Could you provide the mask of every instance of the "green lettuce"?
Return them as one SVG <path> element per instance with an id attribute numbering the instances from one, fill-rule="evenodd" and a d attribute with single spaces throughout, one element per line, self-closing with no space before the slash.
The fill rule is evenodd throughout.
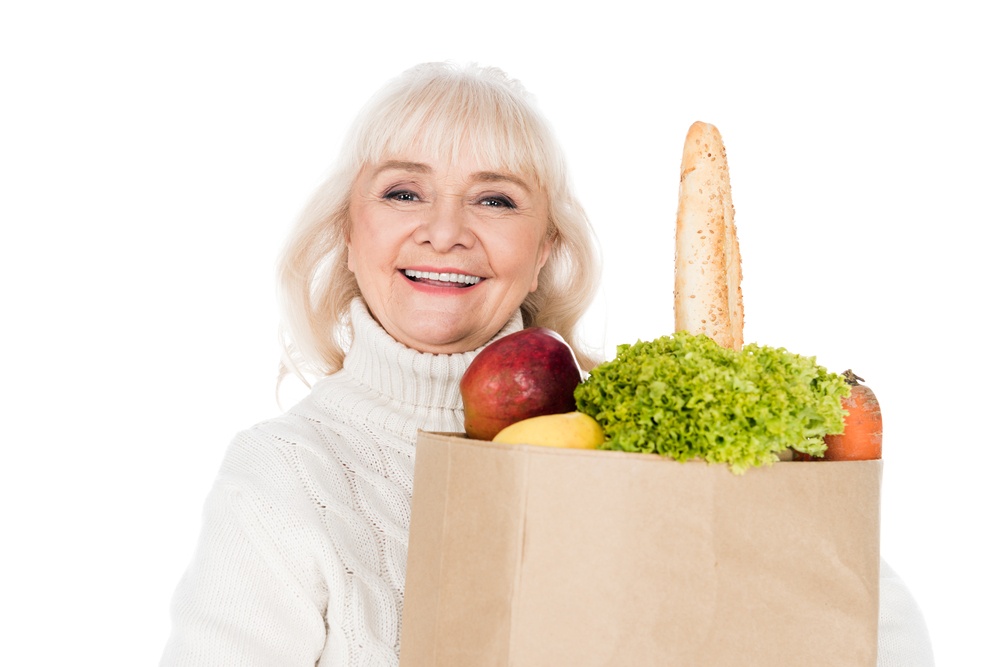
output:
<path id="1" fill-rule="evenodd" d="M 748 344 L 739 352 L 718 345 L 707 336 L 680 332 L 651 341 L 619 346 L 615 358 L 596 367 L 574 392 L 578 409 L 600 422 L 607 437 L 604 449 L 660 454 L 681 461 L 697 458 L 712 463 L 725 463 L 738 475 L 750 467 L 771 464 L 787 448 L 820 457 L 825 451 L 823 435 L 843 432 L 845 413 L 840 400 L 851 391 L 843 377 L 817 365 L 814 358 L 800 356 L 779 348 Z"/>

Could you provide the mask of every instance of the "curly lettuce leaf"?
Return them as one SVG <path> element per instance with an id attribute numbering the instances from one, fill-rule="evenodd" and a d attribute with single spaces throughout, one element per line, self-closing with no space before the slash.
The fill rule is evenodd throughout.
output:
<path id="1" fill-rule="evenodd" d="M 843 432 L 845 412 L 840 401 L 850 390 L 843 377 L 817 365 L 814 358 L 800 356 L 779 348 L 748 344 L 739 352 L 720 346 L 707 336 L 680 332 L 651 341 L 619 346 L 615 358 L 596 367 L 574 392 L 578 409 L 599 421 L 607 436 L 604 448 L 632 452 L 656 453 L 681 461 L 697 458 L 712 463 L 725 463 L 738 475 L 750 467 L 771 464 L 788 447 L 817 457 L 825 453 L 824 435 Z"/>

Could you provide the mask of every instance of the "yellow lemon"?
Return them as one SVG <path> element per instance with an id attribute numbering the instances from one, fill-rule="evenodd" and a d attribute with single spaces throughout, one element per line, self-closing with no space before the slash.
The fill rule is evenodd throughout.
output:
<path id="1" fill-rule="evenodd" d="M 578 412 L 545 415 L 526 419 L 514 423 L 501 430 L 492 441 L 510 444 L 526 444 L 566 448 L 595 449 L 604 441 L 605 436 L 600 424 L 588 415 Z"/>

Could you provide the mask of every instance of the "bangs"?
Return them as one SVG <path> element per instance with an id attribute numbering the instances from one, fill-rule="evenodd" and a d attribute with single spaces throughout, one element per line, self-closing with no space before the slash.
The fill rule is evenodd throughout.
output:
<path id="1" fill-rule="evenodd" d="M 353 154 L 361 163 L 374 164 L 390 158 L 403 158 L 415 152 L 453 164 L 463 155 L 469 156 L 492 169 L 504 170 L 535 182 L 546 191 L 561 181 L 564 170 L 549 128 L 538 112 L 524 102 L 525 94 L 516 83 L 497 70 L 480 70 L 473 76 L 466 72 L 435 69 L 424 76 L 418 71 L 410 72 L 411 77 L 404 77 L 373 101 L 371 113 L 360 115 L 368 121 L 356 130 Z"/>

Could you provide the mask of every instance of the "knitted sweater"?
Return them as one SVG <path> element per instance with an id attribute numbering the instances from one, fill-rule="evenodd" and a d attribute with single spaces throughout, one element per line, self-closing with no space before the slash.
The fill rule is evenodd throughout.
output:
<path id="1" fill-rule="evenodd" d="M 242 666 L 312 665 L 346 667 L 397 665 L 417 429 L 454 432 L 464 430 L 459 380 L 476 353 L 437 355 L 419 353 L 395 341 L 372 319 L 362 301 L 356 299 L 350 308 L 355 337 L 340 371 L 316 383 L 310 395 L 286 414 L 239 434 L 231 444 L 204 509 L 204 526 L 193 561 L 180 583 L 173 602 L 173 630 L 161 665 Z M 523 328 L 519 312 L 497 336 Z"/>
<path id="2" fill-rule="evenodd" d="M 463 417 L 458 382 L 475 354 L 435 355 L 418 353 L 395 341 L 373 320 L 359 299 L 350 307 L 355 336 L 342 370 L 318 382 L 308 397 L 282 417 L 262 423 L 238 435 L 231 445 L 204 508 L 204 525 L 193 561 L 179 584 L 172 606 L 173 628 L 161 666 L 257 666 L 384 667 L 397 665 L 417 430 L 463 431 Z M 928 667 L 933 664 L 921 616 L 903 584 L 885 566 L 882 577 L 882 603 L 879 667 Z M 497 336 L 506 335 L 523 327 L 518 313 Z"/>

